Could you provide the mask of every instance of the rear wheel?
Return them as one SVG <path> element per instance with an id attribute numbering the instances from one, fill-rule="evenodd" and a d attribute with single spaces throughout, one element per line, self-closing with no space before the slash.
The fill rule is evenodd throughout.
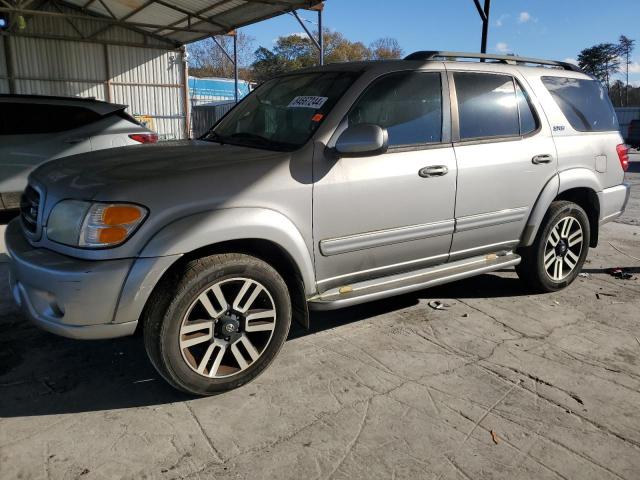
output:
<path id="1" fill-rule="evenodd" d="M 162 376 L 176 388 L 192 394 L 206 395 L 239 387 L 259 375 L 273 360 L 286 339 L 291 321 L 291 303 L 285 282 L 275 269 L 257 258 L 242 254 L 222 254 L 191 261 L 180 274 L 167 279 L 154 294 L 144 320 L 145 345 L 151 361 Z"/>
<path id="2" fill-rule="evenodd" d="M 552 203 L 541 225 L 533 245 L 520 249 L 521 263 L 516 267 L 516 271 L 521 279 L 536 290 L 548 292 L 559 290 L 569 285 L 576 278 L 582 267 L 588 253 L 590 233 L 590 224 L 586 213 L 579 205 L 568 201 L 557 201 Z"/>

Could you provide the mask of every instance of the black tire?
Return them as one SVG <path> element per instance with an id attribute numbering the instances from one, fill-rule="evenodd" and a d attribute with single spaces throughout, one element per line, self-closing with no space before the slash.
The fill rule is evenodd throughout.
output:
<path id="1" fill-rule="evenodd" d="M 522 248 L 517 251 L 522 257 L 521 263 L 515 268 L 519 278 L 536 291 L 545 292 L 553 292 L 563 289 L 573 282 L 581 270 L 588 253 L 590 234 L 590 224 L 586 212 L 578 205 L 569 201 L 554 201 L 549 208 L 538 231 L 534 242 L 531 246 Z M 550 254 L 547 243 L 552 230 L 566 217 L 571 217 L 578 222 L 582 231 L 583 240 L 579 255 L 574 254 L 578 259 L 569 274 L 560 279 L 554 279 L 544 266 L 545 251 Z M 561 267 L 566 266 L 561 263 Z"/>
<path id="2" fill-rule="evenodd" d="M 292 313 L 290 296 L 286 284 L 278 272 L 262 260 L 245 254 L 228 253 L 209 256 L 192 261 L 166 277 L 153 293 L 143 316 L 143 334 L 146 351 L 153 365 L 163 378 L 174 387 L 189 394 L 202 395 L 210 395 L 236 388 L 251 381 L 264 371 L 273 360 L 287 338 L 291 323 Z M 225 378 L 210 378 L 198 373 L 188 363 L 180 345 L 182 320 L 192 311 L 193 305 L 208 287 L 218 282 L 231 281 L 239 277 L 257 282 L 267 290 L 273 302 L 275 310 L 275 325 L 270 338 L 259 357 L 244 370 Z"/>

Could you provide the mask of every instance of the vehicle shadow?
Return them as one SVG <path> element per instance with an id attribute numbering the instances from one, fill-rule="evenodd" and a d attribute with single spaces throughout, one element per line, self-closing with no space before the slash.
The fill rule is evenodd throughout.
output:
<path id="1" fill-rule="evenodd" d="M 76 413 L 166 404 L 186 400 L 193 397 L 173 390 L 156 372 L 147 359 L 140 336 L 104 341 L 75 341 L 51 335 L 32 326 L 16 312 L 0 317 L 0 418 Z M 288 340 L 299 339 L 348 324 L 410 307 L 425 299 L 513 297 L 530 294 L 515 277 L 507 278 L 491 274 L 481 276 L 409 294 L 331 312 L 312 312 L 310 331 L 296 324 L 292 326 Z"/>

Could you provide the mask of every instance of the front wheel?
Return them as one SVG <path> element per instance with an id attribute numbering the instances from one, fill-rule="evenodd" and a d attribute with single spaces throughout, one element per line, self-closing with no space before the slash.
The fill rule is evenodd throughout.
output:
<path id="1" fill-rule="evenodd" d="M 568 201 L 557 201 L 552 203 L 541 225 L 533 245 L 518 250 L 523 260 L 516 268 L 517 275 L 526 283 L 538 291 L 551 292 L 564 288 L 574 281 L 581 269 L 588 253 L 590 234 L 590 224 L 586 213 L 579 205 Z"/>
<path id="2" fill-rule="evenodd" d="M 174 387 L 191 394 L 207 395 L 236 388 L 250 381 L 263 372 L 275 357 L 286 339 L 291 322 L 291 304 L 287 286 L 278 272 L 262 260 L 243 254 L 222 254 L 191 261 L 179 272 L 167 278 L 154 294 L 144 318 L 144 339 L 148 356 L 160 374 Z"/>

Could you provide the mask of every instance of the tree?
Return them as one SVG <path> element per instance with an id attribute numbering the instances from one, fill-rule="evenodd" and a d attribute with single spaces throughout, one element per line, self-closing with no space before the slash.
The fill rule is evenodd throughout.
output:
<path id="1" fill-rule="evenodd" d="M 620 70 L 619 47 L 611 43 L 602 43 L 581 51 L 577 58 L 579 65 L 584 71 L 593 75 L 606 85 L 608 92 L 610 89 L 610 78 Z"/>
<path id="2" fill-rule="evenodd" d="M 397 59 L 401 58 L 403 54 L 403 50 L 400 46 L 398 41 L 394 38 L 388 37 L 381 38 L 371 43 L 369 47 L 372 59 Z"/>
<path id="3" fill-rule="evenodd" d="M 275 75 L 297 69 L 313 66 L 319 64 L 319 52 L 313 41 L 305 35 L 294 34 L 278 38 L 272 51 L 262 46 L 255 51 L 255 60 L 252 65 L 255 81 L 262 82 Z M 377 40 L 368 47 L 361 42 L 348 40 L 342 33 L 324 29 L 324 39 L 325 63 L 334 63 L 389 58 L 399 58 L 403 53 L 396 39 L 391 38 L 385 38 Z M 315 36 L 318 32 L 312 32 Z"/>
<path id="4" fill-rule="evenodd" d="M 224 53 L 211 37 L 188 46 L 190 75 L 201 77 L 218 77 L 229 78 L 233 77 L 234 71 L 234 67 L 232 62 Z M 238 67 L 250 64 L 252 57 L 254 38 L 241 32 L 237 32 Z M 225 50 L 229 55 L 233 55 L 233 37 L 228 35 L 214 36 L 218 42 Z M 239 68 L 239 76 L 248 81 L 246 69 Z"/>
<path id="5" fill-rule="evenodd" d="M 635 40 L 630 39 L 624 35 L 621 35 L 618 42 L 619 46 L 619 55 L 622 57 L 626 74 L 625 93 L 625 106 L 628 106 L 629 100 L 629 66 L 631 63 L 631 55 L 634 49 Z"/>

